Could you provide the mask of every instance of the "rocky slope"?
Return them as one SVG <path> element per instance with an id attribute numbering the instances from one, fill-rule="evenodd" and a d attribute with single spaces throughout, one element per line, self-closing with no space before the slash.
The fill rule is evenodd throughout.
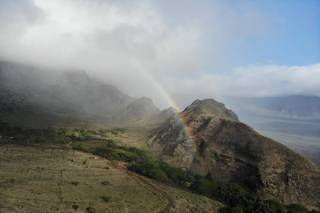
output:
<path id="1" fill-rule="evenodd" d="M 169 119 L 155 131 L 149 141 L 150 149 L 153 153 L 172 165 L 189 169 L 204 175 L 209 175 L 218 179 L 235 181 L 245 185 L 266 199 L 275 198 L 287 203 L 300 203 L 310 208 L 320 208 L 320 173 L 318 168 L 310 162 L 281 144 L 260 135 L 252 129 L 239 121 L 236 115 L 222 104 L 211 99 L 202 101 L 197 100 L 188 107 L 178 116 L 174 116 Z"/>

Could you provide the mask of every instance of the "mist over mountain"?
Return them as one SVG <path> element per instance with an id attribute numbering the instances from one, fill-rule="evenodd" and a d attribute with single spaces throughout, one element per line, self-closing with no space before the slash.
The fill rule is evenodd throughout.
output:
<path id="1" fill-rule="evenodd" d="M 5 61 L 1 61 L 0 66 L 0 111 L 2 120 L 14 124 L 32 127 L 63 126 L 69 125 L 86 126 L 90 124 L 97 124 L 113 126 L 129 125 L 133 124 L 143 126 L 147 124 L 154 127 L 162 123 L 176 112 L 172 108 L 160 112 L 151 99 L 145 97 L 137 98 L 131 97 L 115 87 L 90 76 L 84 70 L 64 70 Z M 319 98 L 315 96 L 287 96 L 283 97 L 257 98 L 234 98 L 225 100 L 228 106 L 238 113 L 240 120 L 255 128 L 261 133 L 285 144 L 312 160 L 319 163 L 320 145 L 320 125 L 317 119 L 319 108 Z M 200 107 L 196 105 L 191 105 L 185 109 L 194 111 L 203 110 L 198 113 L 209 113 L 212 107 Z M 216 113 L 233 115 L 233 112 L 221 111 L 223 107 L 218 104 L 214 104 Z"/>
<path id="2" fill-rule="evenodd" d="M 1 104 L 0 112 L 4 121 L 30 126 L 41 127 L 64 123 L 62 121 L 97 121 L 103 124 L 114 124 L 129 120 L 133 121 L 146 118 L 161 112 L 153 103 L 151 99 L 130 97 L 115 87 L 91 78 L 86 72 L 79 70 L 69 70 L 63 71 L 51 70 L 47 68 L 21 64 L 10 62 L 0 62 L 0 100 Z M 24 120 L 19 119 L 20 115 L 24 117 Z"/>
<path id="3" fill-rule="evenodd" d="M 0 114 L 2 122 L 18 127 L 42 129 L 49 127 L 74 127 L 88 129 L 96 127 L 113 127 L 130 128 L 130 137 L 121 138 L 120 140 L 133 140 L 136 136 L 141 146 L 146 147 L 149 153 L 172 166 L 193 172 L 199 175 L 221 181 L 232 181 L 247 187 L 261 199 L 277 199 L 286 204 L 299 203 L 311 209 L 319 207 L 319 172 L 317 167 L 309 161 L 282 145 L 261 135 L 239 120 L 238 115 L 221 103 L 212 99 L 196 100 L 180 113 L 171 108 L 160 111 L 149 97 L 134 98 L 127 95 L 115 87 L 90 77 L 85 71 L 77 70 L 54 70 L 49 68 L 2 61 L 0 65 Z"/>

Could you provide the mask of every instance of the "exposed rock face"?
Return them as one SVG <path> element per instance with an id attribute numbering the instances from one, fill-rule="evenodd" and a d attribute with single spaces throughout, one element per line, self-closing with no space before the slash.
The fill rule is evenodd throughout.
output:
<path id="1" fill-rule="evenodd" d="M 215 178 L 239 182 L 246 185 L 258 193 L 265 198 L 276 198 L 281 200 L 286 203 L 300 203 L 311 208 L 320 208 L 320 176 L 319 169 L 314 165 L 302 157 L 281 144 L 260 135 L 252 129 L 238 120 L 236 115 L 230 110 L 226 109 L 224 105 L 213 100 L 205 100 L 201 101 L 197 100 L 183 111 L 179 116 L 174 116 L 157 129 L 149 142 L 151 151 L 167 162 L 175 166 L 187 168 L 204 175 L 208 174 Z"/>

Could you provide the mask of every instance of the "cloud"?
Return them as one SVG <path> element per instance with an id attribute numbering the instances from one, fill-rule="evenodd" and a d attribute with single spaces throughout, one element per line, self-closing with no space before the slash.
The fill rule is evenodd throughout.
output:
<path id="1" fill-rule="evenodd" d="M 168 81 L 166 86 L 176 98 L 179 102 L 181 106 L 184 106 L 196 98 L 215 97 L 221 99 L 228 97 L 258 97 L 275 96 L 298 95 L 319 95 L 320 89 L 320 64 L 312 64 L 314 65 L 300 66 L 265 65 L 248 66 L 234 69 L 232 72 L 216 74 L 205 74 L 193 79 L 186 79 L 182 80 L 176 79 L 173 81 Z"/>
<path id="2" fill-rule="evenodd" d="M 169 28 L 162 18 L 160 13 L 153 8 L 147 0 L 135 4 L 131 3 L 121 4 L 114 1 L 85 1 L 59 0 L 55 1 L 43 0 L 21 1 L 22 3 L 16 3 L 14 7 L 6 7 L 7 12 L 10 16 L 2 17 L 2 23 L 12 26 L 16 29 L 24 29 L 24 31 L 17 31 L 5 28 L 4 33 L 11 35 L 1 40 L 1 55 L 22 60 L 53 65 L 73 66 L 88 69 L 103 69 L 109 72 L 116 70 L 127 71 L 134 68 L 130 66 L 131 61 L 142 64 L 145 68 L 150 68 L 150 72 L 156 72 L 162 69 L 169 69 L 173 64 L 173 70 L 180 70 L 179 63 L 180 58 L 196 59 L 197 37 L 197 32 L 192 29 L 181 27 Z M 43 15 L 37 22 L 30 20 L 37 12 L 30 8 L 37 8 Z"/>
<path id="3" fill-rule="evenodd" d="M 228 94 L 227 90 L 233 91 L 233 95 L 244 96 L 275 96 L 286 95 L 301 94 L 318 95 L 320 90 L 320 64 L 313 64 L 315 65 L 299 66 L 283 66 L 275 65 L 253 66 L 236 69 L 230 76 L 221 76 L 222 80 L 230 80 L 231 83 L 225 86 L 221 86 L 221 90 Z"/>
<path id="4" fill-rule="evenodd" d="M 18 35 L 24 34 L 26 29 L 34 24 L 42 17 L 42 13 L 40 9 L 35 6 L 31 0 L 17 1 L 3 0 L 0 4 L 0 27 L 1 25 L 0 33 L 1 31 L 0 38 L 0 42 L 1 48 L 5 47 L 9 40 L 12 40 Z"/>
<path id="5" fill-rule="evenodd" d="M 23 0 L 15 1 L 3 0 L 0 4 L 0 58 L 61 68 L 75 68 L 88 71 L 90 75 L 114 84 L 131 95 L 138 96 L 148 96 L 154 99 L 156 103 L 163 106 L 167 104 L 159 91 L 159 84 L 176 98 L 186 100 L 191 97 L 226 95 L 252 95 L 252 88 L 256 95 L 277 94 L 291 89 L 297 92 L 302 89 L 302 84 L 297 84 L 297 77 L 293 78 L 291 73 L 296 73 L 295 68 L 277 66 L 263 67 L 249 67 L 238 69 L 230 73 L 220 74 L 209 69 L 220 67 L 228 67 L 230 57 L 235 51 L 235 42 L 249 37 L 262 36 L 268 30 L 269 18 L 263 12 L 248 4 L 227 4 L 223 1 L 203 1 L 199 2 L 175 0 L 169 1 L 141 0 L 127 0 L 123 1 L 107 0 L 53 0 Z M 314 92 L 317 82 L 313 82 L 314 86 L 305 82 L 304 92 Z M 305 75 L 294 74 L 307 82 L 309 78 L 309 67 L 306 67 Z M 270 71 L 270 76 L 266 77 Z"/>

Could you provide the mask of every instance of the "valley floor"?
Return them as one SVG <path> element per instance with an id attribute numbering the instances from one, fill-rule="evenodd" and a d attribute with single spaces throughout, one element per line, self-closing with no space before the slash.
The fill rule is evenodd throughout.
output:
<path id="1" fill-rule="evenodd" d="M 52 212 L 96 212 L 211 212 L 217 212 L 222 204 L 205 197 L 167 186 L 129 171 L 119 162 L 112 162 L 105 159 L 90 154 L 58 147 L 29 146 L 11 145 L 4 144 L 0 146 L 0 212 L 6 213 L 17 212 L 31 212 L 35 213 Z"/>
<path id="2" fill-rule="evenodd" d="M 289 147 L 290 148 L 318 165 L 320 165 L 320 138 L 318 137 L 304 136 L 294 134 L 277 132 L 275 131 L 268 131 L 258 130 L 261 134 L 269 137 Z"/>

